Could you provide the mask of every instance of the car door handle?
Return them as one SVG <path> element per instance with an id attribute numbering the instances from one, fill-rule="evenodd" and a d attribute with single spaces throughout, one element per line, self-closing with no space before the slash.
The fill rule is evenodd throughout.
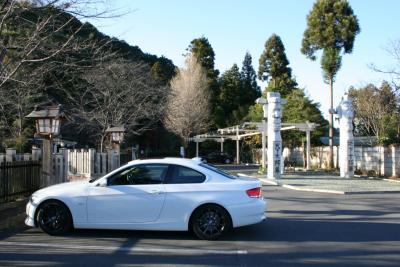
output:
<path id="1" fill-rule="evenodd" d="M 159 194 L 163 194 L 164 192 L 160 190 L 152 190 L 147 193 L 151 194 L 155 194 L 158 195 Z"/>

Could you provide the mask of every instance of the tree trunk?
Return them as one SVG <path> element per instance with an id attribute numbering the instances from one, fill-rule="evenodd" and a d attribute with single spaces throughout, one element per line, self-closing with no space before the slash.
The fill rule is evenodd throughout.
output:
<path id="1" fill-rule="evenodd" d="M 331 112 L 329 112 L 329 156 L 328 165 L 329 169 L 333 169 L 334 168 L 334 164 L 333 155 L 334 155 L 333 148 L 333 137 L 334 133 L 333 122 L 334 124 L 333 117 L 333 113 Z M 331 76 L 330 81 L 330 111 L 333 111 L 333 79 Z"/>

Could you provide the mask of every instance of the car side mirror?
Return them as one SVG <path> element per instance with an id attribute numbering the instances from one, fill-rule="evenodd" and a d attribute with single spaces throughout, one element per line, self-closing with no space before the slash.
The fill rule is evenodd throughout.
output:
<path id="1" fill-rule="evenodd" d="M 100 180 L 96 185 L 96 186 L 101 187 L 107 187 L 107 179 L 100 179 Z"/>

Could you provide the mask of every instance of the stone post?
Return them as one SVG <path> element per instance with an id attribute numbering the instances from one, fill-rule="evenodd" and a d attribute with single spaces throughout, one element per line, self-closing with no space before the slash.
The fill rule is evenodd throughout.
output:
<path id="1" fill-rule="evenodd" d="M 397 146 L 393 145 L 391 147 L 392 168 L 392 177 L 397 177 L 398 175 L 397 170 L 397 166 L 398 164 L 396 154 Z"/>
<path id="2" fill-rule="evenodd" d="M 6 151 L 6 162 L 11 162 L 16 161 L 16 149 L 12 148 L 7 148 Z"/>
<path id="3" fill-rule="evenodd" d="M 62 182 L 64 182 L 68 181 L 69 162 L 68 154 L 69 156 L 68 149 L 66 148 L 62 148 L 60 149 L 60 153 L 62 156 L 62 172 L 61 170 L 62 175 L 61 180 L 62 178 Z"/>
<path id="4" fill-rule="evenodd" d="M 354 116 L 352 102 L 350 98 L 346 95 L 345 95 L 336 110 L 339 119 L 340 137 L 339 159 L 340 175 L 341 177 L 350 178 L 354 177 L 354 147 L 353 124 L 353 118 Z"/>
<path id="5" fill-rule="evenodd" d="M 267 174 L 268 179 L 279 179 L 281 176 L 281 166 L 282 144 L 281 134 L 280 132 L 281 128 L 282 106 L 282 100 L 279 93 L 275 92 L 267 92 L 268 110 L 268 152 L 267 150 L 268 158 L 268 176 Z"/>
<path id="6" fill-rule="evenodd" d="M 32 149 L 32 161 L 39 161 L 41 158 L 41 152 L 40 148 L 35 147 L 33 148 Z"/>
<path id="7" fill-rule="evenodd" d="M 23 156 L 23 160 L 26 161 L 30 161 L 31 160 L 31 156 L 33 156 L 29 153 L 24 153 Z"/>
<path id="8" fill-rule="evenodd" d="M 45 187 L 50 185 L 54 183 L 53 182 L 51 178 L 52 176 L 52 142 L 49 138 L 45 138 L 43 139 L 42 154 L 42 176 L 41 187 Z"/>

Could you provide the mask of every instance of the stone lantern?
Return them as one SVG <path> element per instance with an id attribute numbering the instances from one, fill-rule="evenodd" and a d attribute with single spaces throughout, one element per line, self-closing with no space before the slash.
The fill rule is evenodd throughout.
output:
<path id="1" fill-rule="evenodd" d="M 43 138 L 42 153 L 42 177 L 41 186 L 47 186 L 53 184 L 52 175 L 52 141 L 55 136 L 59 135 L 61 123 L 66 119 L 65 115 L 62 109 L 61 105 L 53 105 L 49 106 L 35 106 L 34 110 L 30 114 L 25 117 L 35 119 L 36 131 L 35 137 L 36 136 Z"/>
<path id="2" fill-rule="evenodd" d="M 119 153 L 120 151 L 120 144 L 123 142 L 125 129 L 124 126 L 118 126 L 114 127 L 111 127 L 107 128 L 105 132 L 109 135 L 110 140 L 113 146 L 113 149 Z"/>

